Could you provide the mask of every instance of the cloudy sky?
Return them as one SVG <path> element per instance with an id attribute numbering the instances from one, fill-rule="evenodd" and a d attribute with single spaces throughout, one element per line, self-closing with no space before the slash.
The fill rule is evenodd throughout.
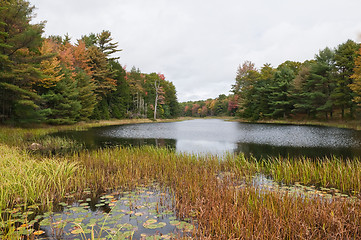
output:
<path id="1" fill-rule="evenodd" d="M 361 0 L 254 0 L 250 1 L 238 0 L 79 0 L 29 0 L 35 7 L 37 16 L 33 22 L 46 21 L 45 35 L 63 35 L 68 33 L 74 41 L 83 35 L 109 30 L 123 51 L 119 53 L 120 63 L 130 70 L 133 65 L 143 72 L 160 72 L 165 74 L 166 78 L 175 84 L 179 101 L 197 100 L 217 97 L 220 94 L 228 94 L 235 77 L 238 65 L 247 60 L 254 62 L 258 68 L 265 63 L 270 63 L 275 67 L 287 60 L 302 61 L 313 58 L 318 51 L 326 47 L 335 47 L 349 39 L 359 42 L 361 30 Z"/>

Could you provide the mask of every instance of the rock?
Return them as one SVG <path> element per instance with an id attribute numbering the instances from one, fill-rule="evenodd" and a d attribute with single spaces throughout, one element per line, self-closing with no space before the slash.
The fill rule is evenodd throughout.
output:
<path id="1" fill-rule="evenodd" d="M 43 146 L 41 144 L 37 143 L 32 143 L 29 147 L 29 149 L 35 151 L 43 148 Z"/>

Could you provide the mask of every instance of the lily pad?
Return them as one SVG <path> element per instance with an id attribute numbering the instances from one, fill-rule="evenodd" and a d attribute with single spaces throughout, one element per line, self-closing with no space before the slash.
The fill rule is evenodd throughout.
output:
<path id="1" fill-rule="evenodd" d="M 39 230 L 32 233 L 36 236 L 37 236 L 41 235 L 45 233 L 45 231 L 41 230 Z"/>
<path id="2" fill-rule="evenodd" d="M 115 197 L 111 195 L 107 195 L 105 196 L 104 197 L 104 198 L 109 199 L 111 199 Z"/>
<path id="3" fill-rule="evenodd" d="M 74 234 L 80 234 L 84 232 L 81 228 L 77 228 L 73 230 L 69 233 Z"/>
<path id="4" fill-rule="evenodd" d="M 166 226 L 166 223 L 164 222 L 157 222 L 157 220 L 155 219 L 151 219 L 147 220 L 147 221 L 143 223 L 143 227 L 149 229 L 154 229 L 161 228 Z"/>
<path id="5" fill-rule="evenodd" d="M 176 226 L 181 224 L 181 222 L 179 221 L 176 220 L 168 222 L 171 224 L 169 225 Z"/>
<path id="6" fill-rule="evenodd" d="M 176 226 L 178 230 L 179 229 L 182 230 L 186 232 L 189 232 L 193 230 L 194 228 L 195 227 L 191 224 L 183 221 L 181 222 L 180 223 L 180 224 Z"/>
<path id="7" fill-rule="evenodd" d="M 64 202 L 60 202 L 59 205 L 65 207 L 67 207 L 68 204 Z"/>
<path id="8" fill-rule="evenodd" d="M 168 215 L 172 215 L 173 213 L 173 211 L 169 210 L 167 210 L 163 212 L 163 214 Z"/>
<path id="9" fill-rule="evenodd" d="M 155 219 L 149 219 L 143 224 L 153 224 L 157 222 L 157 220 Z"/>

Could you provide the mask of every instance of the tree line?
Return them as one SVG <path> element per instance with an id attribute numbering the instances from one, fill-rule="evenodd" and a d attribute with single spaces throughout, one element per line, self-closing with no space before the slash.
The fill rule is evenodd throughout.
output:
<path id="1" fill-rule="evenodd" d="M 34 7 L 24 0 L 3 0 L 0 6 L 0 119 L 1 123 L 12 122 L 20 123 L 43 122 L 54 124 L 69 124 L 90 119 L 131 118 L 169 118 L 176 117 L 178 113 L 178 104 L 175 87 L 172 82 L 166 80 L 163 74 L 157 73 L 146 74 L 134 67 L 129 71 L 118 62 L 119 57 L 114 57 L 114 53 L 121 51 L 118 47 L 118 43 L 113 40 L 110 31 L 103 31 L 97 34 L 92 33 L 81 37 L 73 44 L 69 36 L 57 36 L 43 37 L 45 23 L 31 24 L 34 14 Z"/>
<path id="2" fill-rule="evenodd" d="M 217 98 L 204 100 L 184 102 L 180 103 L 181 115 L 185 117 L 199 117 L 218 116 L 216 117 L 225 116 L 235 116 L 237 112 L 238 107 L 238 100 L 237 96 L 233 95 L 226 96 L 225 94 L 220 94 Z"/>
<path id="3" fill-rule="evenodd" d="M 235 84 L 231 87 L 231 95 L 205 101 L 191 102 L 182 105 L 182 114 L 188 116 L 207 116 L 220 114 L 225 115 L 233 115 L 252 120 L 286 118 L 335 119 L 353 119 L 361 117 L 361 51 L 360 44 L 349 40 L 332 49 L 327 47 L 316 54 L 314 59 L 302 62 L 286 61 L 275 68 L 268 64 L 264 64 L 260 69 L 256 68 L 254 63 L 246 61 L 238 67 Z M 217 104 L 219 110 L 214 109 Z"/>

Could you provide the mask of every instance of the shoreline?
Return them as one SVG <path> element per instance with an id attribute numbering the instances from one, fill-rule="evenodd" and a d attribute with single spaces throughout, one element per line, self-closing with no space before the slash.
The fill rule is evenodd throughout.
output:
<path id="1" fill-rule="evenodd" d="M 229 121 L 234 121 L 242 123 L 261 123 L 274 124 L 295 125 L 321 126 L 330 127 L 342 128 L 351 129 L 359 131 L 361 130 L 361 122 L 359 121 L 354 120 L 350 121 L 324 121 L 326 122 L 321 121 L 305 120 L 301 121 L 293 120 L 266 120 L 250 121 L 246 119 L 236 118 L 233 119 Z"/>

